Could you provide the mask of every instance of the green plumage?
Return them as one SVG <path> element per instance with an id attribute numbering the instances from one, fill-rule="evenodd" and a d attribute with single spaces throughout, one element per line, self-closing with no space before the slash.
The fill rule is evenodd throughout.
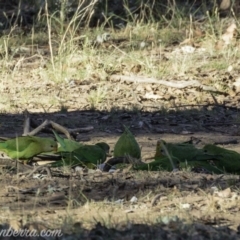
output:
<path id="1" fill-rule="evenodd" d="M 186 143 L 176 143 L 178 144 L 171 143 L 167 143 L 163 140 L 157 141 L 156 152 L 154 158 L 155 160 L 148 164 L 140 165 L 135 167 L 136 170 L 150 170 L 154 171 L 161 170 L 172 171 L 174 167 L 178 167 L 182 168 L 187 167 L 195 168 L 199 167 L 206 169 L 211 172 L 218 173 L 223 172 L 216 167 L 211 165 L 208 160 L 216 160 L 219 156 L 217 152 L 208 152 L 204 149 L 197 149 L 194 145 Z"/>
<path id="2" fill-rule="evenodd" d="M 109 145 L 103 142 L 101 142 L 94 145 L 83 145 L 71 152 L 63 152 L 61 153 L 62 157 L 62 160 L 60 161 L 55 162 L 50 165 L 53 167 L 70 166 L 72 167 L 80 165 L 80 166 L 84 166 L 90 168 L 95 168 L 97 164 L 99 164 L 103 163 L 106 159 L 110 148 Z"/>
<path id="3" fill-rule="evenodd" d="M 128 128 L 125 125 L 125 130 L 123 133 L 119 138 L 115 145 L 114 150 L 114 157 L 130 156 L 134 158 L 139 159 L 141 158 L 141 150 L 135 138 Z"/>
<path id="4" fill-rule="evenodd" d="M 52 130 L 56 138 L 56 139 L 60 146 L 58 148 L 57 152 L 70 152 L 75 151 L 73 150 L 80 148 L 78 147 L 82 146 L 84 145 L 80 143 L 70 139 L 66 139 L 61 137 L 53 130 Z"/>
<path id="5" fill-rule="evenodd" d="M 23 137 L 19 137 L 12 139 L 7 140 L 3 142 L 0 142 L 0 151 L 1 151 L 7 154 L 10 158 L 15 159 L 29 159 L 41 153 L 45 152 L 49 152 L 56 151 L 57 149 L 57 142 L 50 138 L 46 138 L 33 136 L 21 136 Z"/>
<path id="6" fill-rule="evenodd" d="M 194 145 L 186 143 L 175 143 L 177 144 L 171 143 L 167 143 L 163 141 L 162 141 L 164 144 L 170 155 L 171 156 L 176 158 L 181 162 L 190 161 L 194 161 L 211 160 L 215 158 L 216 158 L 215 154 L 208 153 L 203 149 L 199 149 L 194 146 Z M 155 160 L 160 159 L 158 158 L 164 157 L 167 155 L 166 154 L 162 148 L 161 145 L 161 141 L 158 141 L 156 149 Z"/>
<path id="7" fill-rule="evenodd" d="M 238 152 L 231 150 L 226 149 L 212 144 L 206 144 L 203 149 L 206 153 L 214 155 L 217 155 L 217 158 L 215 162 L 214 160 L 214 165 L 220 170 L 223 172 L 236 173 L 240 173 L 240 155 Z"/>

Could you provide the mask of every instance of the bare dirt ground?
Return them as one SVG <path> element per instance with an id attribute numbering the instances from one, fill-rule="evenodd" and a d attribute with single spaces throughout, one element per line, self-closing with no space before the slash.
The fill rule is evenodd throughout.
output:
<path id="1" fill-rule="evenodd" d="M 1 229 L 7 229 L 12 226 L 15 230 L 24 229 L 36 229 L 40 231 L 46 229 L 61 229 L 63 235 L 60 239 L 184 239 L 239 239 L 239 208 L 240 204 L 239 191 L 240 183 L 238 175 L 217 175 L 194 173 L 187 170 L 182 172 L 143 172 L 131 171 L 126 168 L 120 169 L 113 173 L 105 173 L 98 171 L 91 171 L 80 174 L 73 170 L 65 169 L 52 169 L 53 179 L 48 179 L 44 171 L 39 179 L 25 176 L 17 177 L 16 172 L 8 169 L 3 168 L 1 172 L 0 189 Z M 192 135 L 200 140 L 200 145 L 206 143 L 222 143 L 225 147 L 239 151 L 238 144 L 240 137 L 236 132 L 237 127 L 233 124 L 225 125 L 230 121 L 227 114 L 232 111 L 231 117 L 238 111 L 219 106 L 212 110 L 218 112 L 229 121 L 218 120 L 217 116 L 211 112 L 198 111 L 163 113 L 138 111 L 134 112 L 118 110 L 113 113 L 105 111 L 75 111 L 32 114 L 32 118 L 40 123 L 46 119 L 51 119 L 69 128 L 75 128 L 91 125 L 95 129 L 87 133 L 82 133 L 77 136 L 79 140 L 93 143 L 103 141 L 109 143 L 112 149 L 122 129 L 122 124 L 129 126 L 142 148 L 143 159 L 153 154 L 158 139 L 163 139 L 170 142 L 181 142 L 189 140 Z M 1 134 L 7 136 L 13 136 L 17 133 L 21 135 L 24 117 L 20 114 L 1 114 Z M 192 123 L 193 118 L 207 118 L 209 123 L 215 122 L 206 126 L 201 122 L 201 129 Z M 31 239 L 55 239 L 54 238 L 38 238 Z M 209 130 L 212 126 L 215 131 Z"/>

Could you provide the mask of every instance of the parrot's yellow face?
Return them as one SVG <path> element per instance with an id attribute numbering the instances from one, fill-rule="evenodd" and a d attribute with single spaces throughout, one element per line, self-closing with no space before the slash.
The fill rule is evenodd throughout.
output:
<path id="1" fill-rule="evenodd" d="M 57 152 L 58 146 L 57 142 L 56 142 L 53 140 L 49 140 L 45 142 L 44 147 L 44 152 Z"/>
<path id="2" fill-rule="evenodd" d="M 51 147 L 53 150 L 52 149 L 53 152 L 57 152 L 58 148 L 58 146 L 56 142 L 55 144 L 51 145 Z"/>
<path id="3" fill-rule="evenodd" d="M 162 149 L 162 144 L 166 143 L 162 140 L 158 140 L 156 148 L 155 159 L 157 157 L 161 157 L 166 156 L 166 155 L 163 148 Z"/>
<path id="4" fill-rule="evenodd" d="M 53 150 L 51 151 L 57 152 L 58 148 L 58 145 L 56 141 L 55 143 L 51 145 L 51 147 Z"/>

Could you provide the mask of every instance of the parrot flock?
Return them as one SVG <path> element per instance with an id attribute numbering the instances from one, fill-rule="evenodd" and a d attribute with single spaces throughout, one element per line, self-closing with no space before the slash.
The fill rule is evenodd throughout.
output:
<path id="1" fill-rule="evenodd" d="M 201 148 L 196 148 L 193 144 L 189 143 L 167 143 L 162 140 L 157 142 L 155 157 L 154 155 L 154 160 L 148 164 L 137 166 L 134 168 L 137 170 L 160 170 L 173 171 L 173 165 L 181 169 L 189 167 L 194 170 L 201 169 L 205 172 L 218 174 L 229 173 L 240 173 L 240 154 L 235 151 L 230 150 L 217 146 L 213 144 L 208 144 Z M 167 148 L 167 152 L 163 150 Z M 170 164 L 172 160 L 173 164 Z"/>
<path id="2" fill-rule="evenodd" d="M 240 173 L 240 155 L 238 152 L 230 150 L 211 144 L 207 144 L 202 148 L 197 148 L 191 143 L 167 143 L 163 140 L 159 140 L 156 145 L 155 153 L 152 162 L 147 163 L 141 162 L 141 148 L 140 147 L 134 136 L 128 128 L 124 125 L 124 131 L 119 138 L 114 146 L 113 153 L 114 158 L 138 159 L 142 164 L 134 164 L 133 169 L 138 170 L 159 171 L 157 170 L 173 171 L 175 168 L 182 169 L 189 167 L 194 170 L 198 169 L 202 169 L 210 173 L 220 174 L 225 173 Z M 31 136 L 22 136 L 0 142 L 0 151 L 3 152 L 13 159 L 20 160 L 31 160 L 35 155 L 50 153 L 60 156 L 60 159 L 50 164 L 50 167 L 59 167 L 68 166 L 72 167 L 79 166 L 92 169 L 96 169 L 101 164 L 105 163 L 111 147 L 105 142 L 100 142 L 93 145 L 88 145 L 69 139 L 61 138 L 54 130 L 55 140 L 51 138 Z"/>

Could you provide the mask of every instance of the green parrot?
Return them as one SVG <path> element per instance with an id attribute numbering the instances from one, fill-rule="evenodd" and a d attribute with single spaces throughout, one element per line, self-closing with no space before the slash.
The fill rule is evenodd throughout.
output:
<path id="1" fill-rule="evenodd" d="M 207 154 L 213 154 L 218 155 L 217 159 L 213 162 L 216 167 L 217 168 L 223 172 L 236 173 L 240 173 L 240 155 L 238 152 L 220 147 L 212 144 L 208 144 L 204 146 L 203 149 Z"/>
<path id="2" fill-rule="evenodd" d="M 81 146 L 82 146 L 84 145 L 80 143 L 70 139 L 66 139 L 61 137 L 53 130 L 52 130 L 56 138 L 56 139 L 60 146 L 58 148 L 57 152 L 71 152 L 80 147 Z"/>
<path id="3" fill-rule="evenodd" d="M 159 140 L 157 143 L 156 148 L 156 152 L 154 157 L 154 161 L 151 162 L 146 164 L 135 165 L 134 168 L 136 170 L 142 170 L 157 171 L 162 170 L 171 171 L 176 168 L 177 165 L 178 167 L 179 160 L 177 157 L 170 155 L 170 154 L 166 146 L 166 142 L 162 140 Z"/>
<path id="4" fill-rule="evenodd" d="M 52 167 L 70 166 L 73 167 L 78 165 L 83 166 L 89 168 L 95 168 L 98 164 L 103 163 L 106 159 L 110 148 L 108 144 L 103 142 L 101 142 L 94 145 L 83 145 L 76 149 L 70 152 L 63 152 L 61 153 L 62 157 L 62 161 L 57 161 L 51 164 Z"/>
<path id="5" fill-rule="evenodd" d="M 114 150 L 114 157 L 122 157 L 127 155 L 134 158 L 139 159 L 141 158 L 141 150 L 138 143 L 135 138 L 134 136 L 126 126 L 124 126 L 125 129 L 123 133 L 119 138 L 115 145 Z"/>
<path id="6" fill-rule="evenodd" d="M 46 138 L 34 136 L 23 136 L 19 137 L 0 142 L 0 151 L 1 151 L 7 154 L 10 158 L 15 159 L 29 159 L 41 153 L 45 152 L 49 152 L 56 151 L 57 149 L 57 142 L 50 138 Z"/>
<path id="7" fill-rule="evenodd" d="M 170 156 L 177 158 L 179 162 L 192 161 L 213 160 L 216 159 L 218 154 L 207 153 L 204 149 L 199 149 L 194 146 L 194 145 L 186 143 L 175 143 L 177 144 L 171 143 L 167 143 L 164 141 L 160 140 L 157 144 L 155 156 L 155 160 L 166 156 L 166 154 L 164 150 L 161 145 L 161 143 L 163 143 L 168 152 Z"/>
<path id="8" fill-rule="evenodd" d="M 218 155 L 215 153 L 208 153 L 203 149 L 197 149 L 194 145 L 187 143 L 179 143 L 175 144 L 171 143 L 167 143 L 160 139 L 157 143 L 155 156 L 154 157 L 154 161 L 147 164 L 137 166 L 133 169 L 140 170 L 151 170 L 156 171 L 160 169 L 164 170 L 171 171 L 177 167 L 184 167 L 189 166 L 193 168 L 200 167 L 205 168 L 211 172 L 219 172 L 219 170 L 210 164 L 207 160 L 212 160 L 217 159 Z"/>

